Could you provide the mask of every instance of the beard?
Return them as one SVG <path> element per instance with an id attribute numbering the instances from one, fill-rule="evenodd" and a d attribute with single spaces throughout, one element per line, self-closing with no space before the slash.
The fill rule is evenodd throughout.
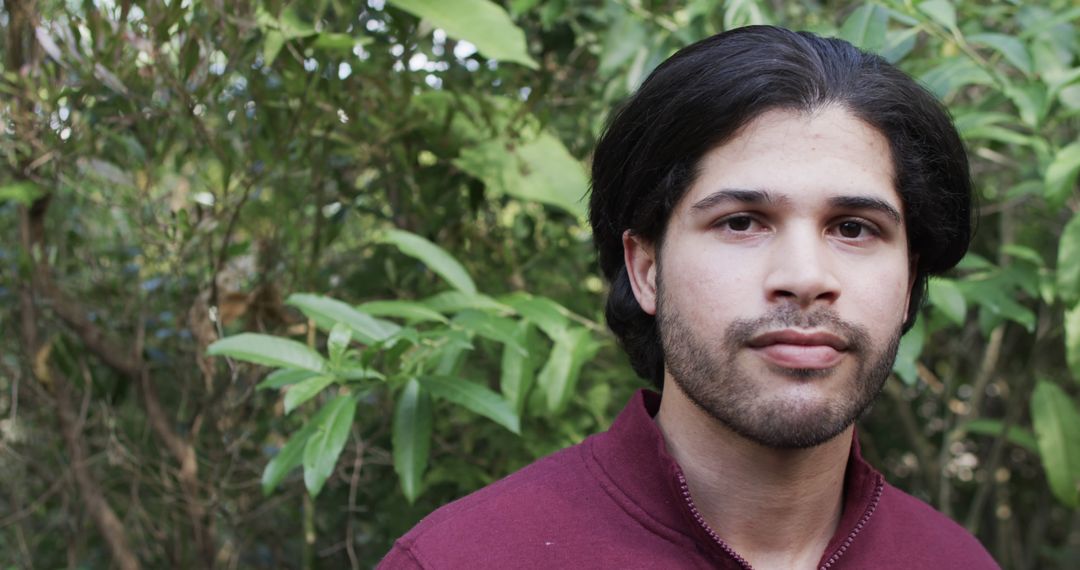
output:
<path id="1" fill-rule="evenodd" d="M 866 328 L 841 320 L 830 308 L 804 312 L 793 305 L 783 305 L 759 318 L 735 320 L 728 325 L 719 344 L 692 328 L 674 303 L 666 298 L 660 275 L 657 275 L 658 303 L 656 314 L 666 368 L 678 386 L 694 404 L 738 435 L 766 447 L 777 449 L 801 449 L 817 446 L 835 437 L 851 425 L 869 409 L 891 372 L 902 334 L 899 322 L 891 339 L 875 347 Z M 847 341 L 847 356 L 856 362 L 855 370 L 842 380 L 842 391 L 839 397 L 822 402 L 800 400 L 792 395 L 768 394 L 761 383 L 738 359 L 749 351 L 748 344 L 754 337 L 768 331 L 791 327 L 825 329 Z M 770 366 L 771 373 L 786 375 L 793 381 L 812 381 L 843 372 L 838 369 L 793 369 Z"/>

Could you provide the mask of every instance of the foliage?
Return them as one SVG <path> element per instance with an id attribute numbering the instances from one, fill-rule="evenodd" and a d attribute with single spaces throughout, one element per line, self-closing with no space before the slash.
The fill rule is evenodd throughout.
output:
<path id="1" fill-rule="evenodd" d="M 967 525 L 1006 568 L 1072 568 L 1079 558 L 1080 395 L 1080 10 L 1067 0 L 1028 4 L 940 0 L 867 2 L 459 0 L 453 2 L 309 0 L 59 2 L 4 0 L 0 20 L 3 33 L 0 239 L 0 340 L 0 563 L 16 567 L 304 567 L 371 566 L 421 515 L 607 425 L 639 385 L 602 323 L 602 291 L 585 219 L 586 159 L 607 114 L 677 47 L 731 27 L 768 22 L 843 37 L 896 63 L 944 99 L 968 145 L 982 208 L 974 249 L 949 278 L 933 280 L 920 324 L 904 339 L 894 378 L 860 432 L 864 453 L 895 483 Z"/>

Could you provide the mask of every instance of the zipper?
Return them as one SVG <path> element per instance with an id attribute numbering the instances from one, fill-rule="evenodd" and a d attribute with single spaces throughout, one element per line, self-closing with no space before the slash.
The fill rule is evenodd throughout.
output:
<path id="1" fill-rule="evenodd" d="M 717 545 L 728 555 L 737 562 L 740 566 L 746 570 L 753 570 L 751 565 L 722 540 L 706 522 L 693 501 L 686 479 L 681 469 L 677 469 L 677 475 L 680 491 L 693 517 L 698 524 L 714 542 Z"/>
<path id="2" fill-rule="evenodd" d="M 876 484 L 874 494 L 862 517 L 840 546 L 819 570 L 827 570 L 835 564 L 849 548 L 857 536 L 869 521 L 877 507 L 884 488 L 884 479 L 879 474 Z"/>
<path id="3" fill-rule="evenodd" d="M 700 527 L 712 540 L 720 548 L 746 570 L 753 570 L 751 565 L 718 536 L 715 532 L 707 523 L 694 503 L 685 477 L 681 470 L 677 470 L 677 475 L 680 491 L 693 517 Z M 857 536 L 866 525 L 878 506 L 884 487 L 884 479 L 879 475 L 876 483 L 874 492 L 870 502 L 859 521 L 839 547 L 819 570 L 827 570 L 833 567 L 849 548 Z"/>

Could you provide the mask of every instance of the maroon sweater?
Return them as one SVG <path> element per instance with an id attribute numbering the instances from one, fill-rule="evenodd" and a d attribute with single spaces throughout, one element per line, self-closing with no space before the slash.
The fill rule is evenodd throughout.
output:
<path id="1" fill-rule="evenodd" d="M 378 568 L 477 569 L 548 568 L 749 568 L 748 564 L 708 527 L 692 502 L 682 471 L 667 451 L 663 438 L 652 419 L 659 407 L 659 395 L 640 390 L 608 431 L 543 459 L 491 485 L 435 511 L 399 540 Z M 886 483 L 882 475 L 864 462 L 854 444 L 845 479 L 844 504 L 840 522 L 820 560 L 820 568 L 926 569 L 981 569 L 998 567 L 980 543 L 961 527 L 922 502 Z"/>

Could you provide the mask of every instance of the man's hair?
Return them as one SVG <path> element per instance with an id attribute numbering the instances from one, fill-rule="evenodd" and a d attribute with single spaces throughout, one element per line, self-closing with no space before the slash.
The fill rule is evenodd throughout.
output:
<path id="1" fill-rule="evenodd" d="M 636 92 L 610 119 L 593 155 L 590 219 L 601 268 L 611 287 L 606 309 L 607 323 L 625 348 L 635 372 L 661 387 L 663 375 L 663 355 L 656 319 L 642 310 L 634 296 L 624 262 L 622 236 L 625 230 L 654 244 L 658 257 L 671 211 L 696 179 L 702 155 L 736 136 L 741 128 L 766 111 L 779 109 L 810 112 L 828 105 L 837 105 L 878 130 L 889 142 L 895 175 L 895 187 L 903 203 L 909 248 L 916 274 L 903 332 L 913 326 L 926 290 L 928 277 L 953 267 L 963 257 L 971 240 L 972 196 L 966 151 L 947 111 L 933 95 L 881 57 L 861 51 L 845 41 L 767 26 L 751 26 L 721 33 L 684 48 L 655 69 Z"/>

